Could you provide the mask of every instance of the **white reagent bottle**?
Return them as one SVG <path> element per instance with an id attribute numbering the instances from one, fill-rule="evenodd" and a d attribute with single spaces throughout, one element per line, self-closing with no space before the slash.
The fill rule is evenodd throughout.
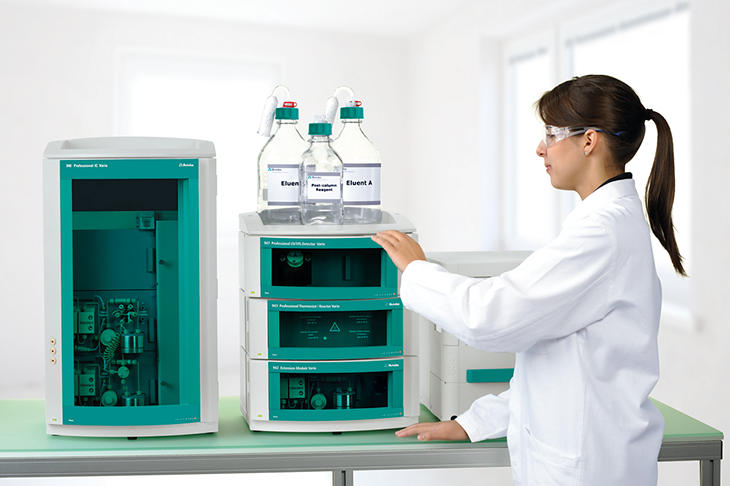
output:
<path id="1" fill-rule="evenodd" d="M 331 124 L 327 123 L 324 116 L 317 116 L 312 124 L 310 122 L 308 132 L 311 137 L 309 141 L 309 147 L 302 155 L 299 173 L 300 191 L 301 221 L 305 224 L 317 224 L 322 223 L 343 224 L 342 184 L 343 166 L 340 157 L 332 147 L 330 137 L 332 130 Z"/>
<path id="2" fill-rule="evenodd" d="M 366 223 L 379 223 L 381 219 L 381 161 L 379 152 L 363 131 L 361 125 L 364 118 L 364 112 L 360 101 L 348 100 L 340 110 L 340 118 L 343 123 L 342 131 L 331 144 L 343 161 L 343 191 L 344 217 L 347 222 Z"/>

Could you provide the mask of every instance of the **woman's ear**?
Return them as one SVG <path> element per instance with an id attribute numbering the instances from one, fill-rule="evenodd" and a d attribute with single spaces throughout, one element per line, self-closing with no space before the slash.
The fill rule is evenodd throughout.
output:
<path id="1" fill-rule="evenodd" d="M 595 149 L 598 142 L 598 133 L 594 130 L 588 130 L 584 135 L 584 147 L 583 145 L 584 154 L 587 158 Z"/>

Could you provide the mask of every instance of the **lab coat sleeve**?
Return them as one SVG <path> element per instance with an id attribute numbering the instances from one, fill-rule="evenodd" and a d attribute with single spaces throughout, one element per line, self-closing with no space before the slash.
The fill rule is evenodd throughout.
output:
<path id="1" fill-rule="evenodd" d="M 489 394 L 476 400 L 467 411 L 459 415 L 455 420 L 466 432 L 469 438 L 473 442 L 506 436 L 509 420 L 509 400 L 510 388 L 504 392 L 498 395 Z"/>
<path id="2" fill-rule="evenodd" d="M 499 276 L 482 279 L 467 277 L 451 273 L 439 265 L 421 260 L 411 262 L 401 276 L 401 298 L 405 307 L 422 315 L 466 343 L 488 351 L 516 352 L 525 350 L 542 340 L 564 337 L 604 317 L 612 300 L 612 271 L 615 264 L 616 245 L 614 235 L 598 222 L 586 219 L 578 226 L 566 229 L 549 245 L 534 252 L 518 267 Z"/>

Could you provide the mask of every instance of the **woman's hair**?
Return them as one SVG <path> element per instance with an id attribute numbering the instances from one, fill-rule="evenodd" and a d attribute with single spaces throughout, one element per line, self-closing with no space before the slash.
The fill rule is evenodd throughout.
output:
<path id="1" fill-rule="evenodd" d="M 670 128 L 663 115 L 644 107 L 634 90 L 622 81 L 607 75 L 587 75 L 574 78 L 564 82 L 542 95 L 536 104 L 539 115 L 546 124 L 562 127 L 596 127 L 618 134 L 605 137 L 612 161 L 617 167 L 622 168 L 633 158 L 641 145 L 645 134 L 645 120 L 653 120 L 657 128 L 657 147 L 645 193 L 645 201 L 651 230 L 669 254 L 676 273 L 686 276 L 674 232 L 674 227 L 671 214 L 675 190 L 673 141 Z"/>

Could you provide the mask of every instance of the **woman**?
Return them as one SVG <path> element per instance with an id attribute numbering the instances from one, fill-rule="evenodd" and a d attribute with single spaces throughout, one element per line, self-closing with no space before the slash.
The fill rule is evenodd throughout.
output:
<path id="1" fill-rule="evenodd" d="M 518 268 L 488 280 L 455 275 L 428 261 L 419 245 L 407 236 L 391 230 L 373 236 L 402 272 L 401 298 L 406 307 L 422 315 L 469 344 L 488 351 L 516 351 L 515 374 L 506 393 L 482 397 L 453 421 L 415 425 L 396 432 L 402 437 L 418 434 L 419 440 L 480 440 L 507 435 L 514 480 L 517 485 L 656 485 L 658 457 L 665 421 L 648 397 L 658 378 L 657 335 L 661 303 L 661 290 L 652 255 L 649 226 L 668 253 L 677 272 L 685 275 L 675 238 L 671 214 L 674 195 L 673 141 L 667 121 L 658 113 L 644 107 L 631 87 L 610 76 L 592 75 L 572 78 L 544 94 L 537 103 L 538 114 L 546 124 L 546 135 L 537 148 L 554 188 L 577 191 L 582 200 L 566 219 L 556 240 L 531 254 Z M 649 227 L 631 174 L 623 170 L 642 144 L 646 120 L 654 120 L 658 133 L 657 149 L 645 194 Z"/>

